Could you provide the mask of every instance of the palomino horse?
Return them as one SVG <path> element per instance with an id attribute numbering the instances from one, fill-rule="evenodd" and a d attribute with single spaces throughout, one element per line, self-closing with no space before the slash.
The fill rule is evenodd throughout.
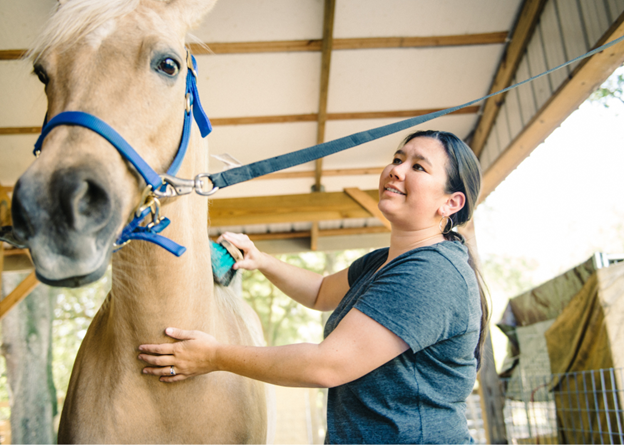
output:
<path id="1" fill-rule="evenodd" d="M 59 443 L 154 443 L 181 442 L 204 443 L 259 443 L 267 440 L 267 414 L 265 385 L 228 373 L 214 373 L 169 385 L 141 373 L 143 365 L 137 358 L 139 344 L 173 341 L 164 336 L 164 328 L 170 325 L 209 332 L 225 343 L 257 344 L 258 319 L 250 309 L 224 289 L 213 290 L 207 220 L 208 207 L 206 199 L 196 195 L 163 200 L 161 211 L 173 221 L 164 234 L 189 249 L 178 259 L 156 245 L 137 240 L 113 254 L 114 243 L 140 199 L 145 185 L 139 175 L 109 142 L 95 132 L 79 126 L 65 125 L 54 128 L 46 137 L 39 157 L 17 182 L 14 194 L 14 231 L 29 246 L 39 279 L 51 285 L 74 286 L 88 283 L 102 276 L 112 256 L 113 272 L 112 289 L 89 328 L 76 359 L 59 427 Z M 185 111 L 186 54 L 184 40 L 188 29 L 199 22 L 216 0 L 62 0 L 33 52 L 34 71 L 44 83 L 48 102 L 47 119 L 67 111 L 83 111 L 99 118 L 118 131 L 156 172 L 166 172 L 180 143 Z M 207 170 L 208 154 L 197 128 L 193 126 L 188 151 L 178 173 L 186 179 Z"/>

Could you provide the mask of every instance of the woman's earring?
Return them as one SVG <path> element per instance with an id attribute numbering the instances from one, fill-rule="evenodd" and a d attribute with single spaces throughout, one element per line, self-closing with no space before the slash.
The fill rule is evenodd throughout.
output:
<path id="1" fill-rule="evenodd" d="M 448 234 L 452 229 L 453 227 L 453 220 L 449 217 L 444 215 L 441 219 L 439 224 L 440 232 L 444 235 Z M 450 227 L 449 229 L 445 231 L 447 224 L 448 226 L 449 220 L 450 222 Z M 444 224 L 442 224 L 443 222 L 444 220 Z"/>

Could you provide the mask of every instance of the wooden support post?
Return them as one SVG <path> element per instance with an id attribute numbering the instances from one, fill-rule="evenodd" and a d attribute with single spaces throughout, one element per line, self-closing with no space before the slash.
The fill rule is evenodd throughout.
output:
<path id="1" fill-rule="evenodd" d="M 323 39 L 322 44 L 321 67 L 320 84 L 319 105 L 317 135 L 317 144 L 325 142 L 325 129 L 327 118 L 327 107 L 331 58 L 333 43 L 333 34 L 335 6 L 336 0 L 325 0 L 324 9 Z M 316 160 L 315 167 L 315 182 L 314 189 L 317 193 L 321 191 L 322 158 Z"/>
<path id="2" fill-rule="evenodd" d="M 30 294 L 30 293 L 39 283 L 33 270 L 15 289 L 0 302 L 0 320 L 17 304 Z"/>
<path id="3" fill-rule="evenodd" d="M 4 187 L 0 185 L 0 226 L 11 225 L 11 218 L 10 209 L 11 201 L 8 195 L 7 191 Z M 4 266 L 4 243 L 0 241 L 0 291 L 2 288 L 2 273 Z"/>
<path id="4" fill-rule="evenodd" d="M 310 236 L 310 247 L 312 251 L 317 251 L 318 249 L 319 227 L 319 223 L 317 222 L 313 222 L 311 231 Z"/>
<path id="5" fill-rule="evenodd" d="M 504 402 L 499 379 L 496 369 L 490 333 L 488 327 L 482 355 L 480 371 L 478 375 L 479 387 L 479 394 L 481 403 L 482 415 L 486 437 L 489 444 L 507 444 L 507 439 L 506 428 L 503 414 Z M 459 229 L 459 231 L 464 237 L 478 266 L 479 262 L 477 246 L 473 219 Z"/>
<path id="6" fill-rule="evenodd" d="M 368 194 L 358 188 L 345 188 L 344 192 L 374 216 L 380 220 L 386 228 L 391 229 L 391 224 L 385 217 L 378 207 L 378 202 Z"/>

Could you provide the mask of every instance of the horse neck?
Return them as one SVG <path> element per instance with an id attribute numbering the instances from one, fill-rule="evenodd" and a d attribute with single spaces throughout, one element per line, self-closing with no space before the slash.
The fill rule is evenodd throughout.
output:
<path id="1" fill-rule="evenodd" d="M 110 303 L 117 323 L 130 326 L 132 331 L 139 332 L 161 333 L 165 326 L 178 326 L 187 329 L 199 329 L 210 330 L 210 317 L 215 311 L 207 218 L 208 205 L 207 198 L 194 194 L 169 199 L 162 202 L 161 215 L 170 218 L 171 224 L 160 234 L 186 247 L 187 251 L 181 257 L 177 257 L 157 245 L 142 241 L 134 241 L 113 255 L 113 276 Z M 207 150 L 194 129 L 187 155 L 177 176 L 190 179 L 207 168 Z"/>

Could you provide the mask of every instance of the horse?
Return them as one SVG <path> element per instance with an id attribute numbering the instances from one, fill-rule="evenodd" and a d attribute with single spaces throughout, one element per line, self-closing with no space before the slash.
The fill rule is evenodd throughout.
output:
<path id="1" fill-rule="evenodd" d="M 263 339 L 257 315 L 231 291 L 213 284 L 208 227 L 208 202 L 201 196 L 163 197 L 158 210 L 172 221 L 164 234 L 188 249 L 179 259 L 157 245 L 135 240 L 119 250 L 115 242 L 144 194 L 145 184 L 135 168 L 101 135 L 78 125 L 60 125 L 51 130 L 41 145 L 40 155 L 15 184 L 13 200 L 14 234 L 29 247 L 39 280 L 55 286 L 80 286 L 101 278 L 112 261 L 112 288 L 91 324 L 82 343 L 74 365 L 60 421 L 58 443 L 266 443 L 268 428 L 267 388 L 261 383 L 220 371 L 169 385 L 143 373 L 137 345 L 174 341 L 163 334 L 167 325 L 209 332 L 224 343 L 259 344 Z M 87 112 L 113 127 L 156 172 L 164 172 L 175 157 L 189 105 L 185 99 L 185 80 L 188 75 L 185 39 L 188 30 L 197 25 L 217 0 L 61 0 L 31 52 L 35 73 L 44 84 L 48 103 L 46 119 L 67 111 Z M 208 168 L 207 145 L 193 124 L 186 155 L 179 168 L 180 177 L 189 178 Z"/>

